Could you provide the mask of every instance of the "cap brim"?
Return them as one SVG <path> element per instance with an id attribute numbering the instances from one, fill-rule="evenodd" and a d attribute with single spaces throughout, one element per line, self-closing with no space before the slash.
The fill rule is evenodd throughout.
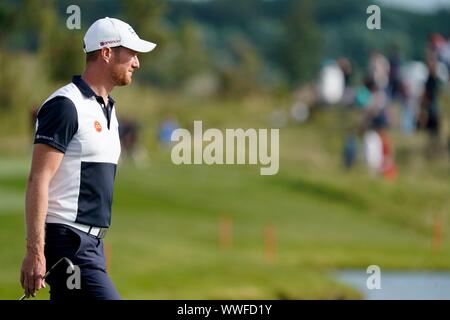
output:
<path id="1" fill-rule="evenodd" d="M 122 46 L 138 52 L 149 52 L 153 50 L 156 46 L 156 44 L 148 41 L 137 38 L 137 39 L 130 40 L 126 43 L 122 43 Z"/>

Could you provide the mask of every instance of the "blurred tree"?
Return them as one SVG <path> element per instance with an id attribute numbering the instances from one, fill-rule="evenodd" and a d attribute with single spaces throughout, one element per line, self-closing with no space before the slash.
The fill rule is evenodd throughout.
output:
<path id="1" fill-rule="evenodd" d="M 10 59 L 13 59 L 13 56 L 5 51 L 1 50 L 0 53 L 0 87 L 2 88 L 0 91 L 0 111 L 7 110 L 11 108 L 15 92 L 14 93 L 15 76 L 13 70 L 9 66 Z"/>
<path id="2" fill-rule="evenodd" d="M 38 46 L 39 38 L 41 6 L 42 1 L 34 0 L 24 0 L 20 5 L 16 5 L 10 17 L 14 22 L 8 26 L 8 29 L 11 42 L 10 44 L 12 49 L 20 48 L 29 51 L 35 51 Z"/>
<path id="3" fill-rule="evenodd" d="M 154 0 L 150 1 L 146 0 L 122 0 L 123 12 L 123 19 L 128 22 L 142 38 L 149 39 L 155 43 L 162 44 L 167 38 L 167 30 L 163 23 L 163 18 L 167 9 L 167 2 L 163 0 Z"/>
<path id="4" fill-rule="evenodd" d="M 283 21 L 284 29 L 284 36 L 280 44 L 280 49 L 279 62 L 283 69 L 286 73 L 292 85 L 303 82 L 309 81 L 313 78 L 317 71 L 321 57 L 320 46 L 322 39 L 319 29 L 314 20 L 314 14 L 313 5 L 311 0 L 304 0 L 300 1 L 292 0 L 290 10 L 288 10 L 287 15 Z"/>
<path id="5" fill-rule="evenodd" d="M 164 62 L 165 57 L 163 57 L 167 44 L 171 43 L 172 37 L 169 27 L 165 24 L 164 19 L 168 6 L 167 1 L 161 0 L 154 0 L 150 1 L 144 0 L 120 0 L 123 8 L 122 18 L 130 24 L 141 38 L 148 40 L 157 44 L 155 50 L 149 55 L 145 54 L 139 56 L 142 69 L 142 72 L 137 74 L 137 78 L 147 82 L 156 79 L 156 83 L 159 77 L 151 71 L 161 66 Z"/>
<path id="6" fill-rule="evenodd" d="M 39 49 L 40 57 L 51 80 L 60 81 L 68 81 L 73 74 L 77 74 L 81 72 L 84 65 L 84 53 L 82 49 L 83 37 L 80 30 L 71 30 L 66 27 L 66 22 L 57 16 L 53 0 L 41 1 L 39 21 L 40 26 L 39 39 L 40 46 Z"/>
<path id="7" fill-rule="evenodd" d="M 12 27 L 14 30 L 15 24 L 15 12 L 13 7 L 10 3 L 6 2 L 0 2 L 0 50 L 2 50 L 6 41 L 6 37 L 8 36 L 8 32 Z"/>
<path id="8" fill-rule="evenodd" d="M 343 0 L 339 1 L 319 0 L 250 0 L 232 1 L 224 0 L 202 1 L 158 0 L 80 0 L 83 26 L 104 15 L 122 18 L 130 23 L 141 37 L 157 43 L 158 47 L 150 55 L 141 55 L 142 72 L 136 74 L 137 78 L 159 85 L 175 85 L 185 82 L 190 74 L 207 70 L 232 71 L 222 67 L 230 59 L 236 63 L 236 51 L 229 39 L 235 35 L 247 42 L 266 70 L 265 75 L 274 84 L 288 80 L 292 84 L 313 80 L 319 61 L 322 57 L 334 58 L 345 55 L 355 64 L 355 73 L 365 67 L 368 52 L 375 47 L 386 53 L 391 43 L 398 44 L 405 58 L 423 59 L 423 48 L 428 31 L 448 33 L 449 10 L 429 14 L 406 11 L 383 6 L 382 32 L 369 31 L 365 26 L 367 16 L 365 10 L 371 1 L 366 0 Z M 52 79 L 64 79 L 72 73 L 78 71 L 83 62 L 83 53 L 80 47 L 82 32 L 65 28 L 65 10 L 72 0 L 0 0 L 0 46 L 6 50 L 39 52 L 42 64 L 49 69 L 48 73 Z"/>
<path id="9" fill-rule="evenodd" d="M 38 51 L 39 57 L 39 61 L 43 66 L 46 71 L 45 75 L 50 79 L 55 80 L 67 81 L 68 77 L 73 74 L 80 71 L 84 62 L 84 57 L 82 49 L 82 35 L 80 30 L 69 30 L 66 26 L 65 16 L 58 16 L 55 7 L 55 0 L 25 0 L 19 5 L 14 6 L 8 21 L 8 34 L 11 41 L 8 48 L 14 50 Z"/>
<path id="10" fill-rule="evenodd" d="M 231 38 L 230 42 L 230 46 L 232 54 L 232 58 L 229 64 L 225 64 L 220 71 L 221 75 L 223 93 L 230 95 L 238 96 L 243 95 L 256 90 L 259 86 L 259 77 L 261 70 L 262 60 L 258 53 L 257 49 L 247 40 L 241 37 L 236 36 Z"/>
<path id="11" fill-rule="evenodd" d="M 186 80 L 191 76 L 200 73 L 208 68 L 209 59 L 208 50 L 203 44 L 201 29 L 197 23 L 190 19 L 185 19 L 180 25 L 178 36 L 178 42 L 181 48 L 180 57 L 179 56 L 180 80 Z"/>
<path id="12" fill-rule="evenodd" d="M 19 10 L 19 7 L 10 2 L 0 2 L 0 89 L 0 111 L 11 111 L 14 104 L 15 98 L 18 94 L 17 90 L 18 79 L 17 72 L 11 62 L 15 58 L 13 53 L 9 52 L 7 47 L 7 43 L 10 39 L 12 35 L 11 30 L 21 29 Z M 27 0 L 25 3 L 32 2 Z M 26 14 L 24 11 L 22 14 Z"/>
<path id="13" fill-rule="evenodd" d="M 160 85 L 172 87 L 185 84 L 189 79 L 209 70 L 210 60 L 207 50 L 203 44 L 201 28 L 194 21 L 186 19 L 181 22 L 179 27 L 169 34 L 170 38 L 166 45 L 158 48 L 160 51 L 159 56 L 155 56 L 150 64 L 148 64 L 150 76 L 152 80 Z"/>
<path id="14" fill-rule="evenodd" d="M 200 26 L 191 19 L 181 19 L 176 28 L 170 28 L 170 26 L 164 19 L 164 15 L 168 9 L 168 5 L 167 1 L 159 0 L 154 1 L 138 0 L 128 0 L 123 2 L 123 10 L 124 19 L 132 25 L 141 38 L 154 42 L 158 45 L 150 55 L 140 55 L 140 60 L 142 67 L 142 72 L 138 73 L 138 78 L 145 81 L 155 83 L 162 86 L 175 86 L 182 85 L 190 78 L 203 71 L 208 64 L 208 59 L 205 51 L 203 47 L 203 43 Z"/>

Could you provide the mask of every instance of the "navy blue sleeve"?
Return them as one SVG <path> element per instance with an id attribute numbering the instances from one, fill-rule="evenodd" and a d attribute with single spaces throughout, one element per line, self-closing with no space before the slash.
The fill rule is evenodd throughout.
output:
<path id="1" fill-rule="evenodd" d="M 75 106 L 71 100 L 66 97 L 58 96 L 46 102 L 39 111 L 37 117 L 37 128 L 34 141 L 34 144 L 46 144 L 64 153 L 65 153 L 68 145 L 78 129 L 78 118 Z"/>

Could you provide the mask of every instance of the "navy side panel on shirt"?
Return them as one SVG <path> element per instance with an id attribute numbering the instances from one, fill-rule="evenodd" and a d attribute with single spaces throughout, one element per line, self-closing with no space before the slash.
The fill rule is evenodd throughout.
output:
<path id="1" fill-rule="evenodd" d="M 72 101 L 66 97 L 58 96 L 44 103 L 39 111 L 37 117 L 38 125 L 34 142 L 36 144 L 42 143 L 51 146 L 64 153 L 66 152 L 67 147 L 78 128 L 78 120 L 77 111 Z"/>
<path id="2" fill-rule="evenodd" d="M 113 189 L 116 170 L 116 165 L 111 163 L 81 162 L 81 171 L 80 192 L 78 200 L 78 210 L 76 222 L 88 225 L 100 227 L 109 227 L 111 220 L 111 210 L 113 193 Z"/>

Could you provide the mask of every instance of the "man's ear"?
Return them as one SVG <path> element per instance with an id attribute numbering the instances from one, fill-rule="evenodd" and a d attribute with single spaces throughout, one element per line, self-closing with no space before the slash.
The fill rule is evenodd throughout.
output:
<path id="1" fill-rule="evenodd" d="M 106 62 L 108 64 L 111 59 L 112 53 L 112 49 L 108 47 L 103 47 L 101 50 L 101 56 L 102 60 Z"/>

